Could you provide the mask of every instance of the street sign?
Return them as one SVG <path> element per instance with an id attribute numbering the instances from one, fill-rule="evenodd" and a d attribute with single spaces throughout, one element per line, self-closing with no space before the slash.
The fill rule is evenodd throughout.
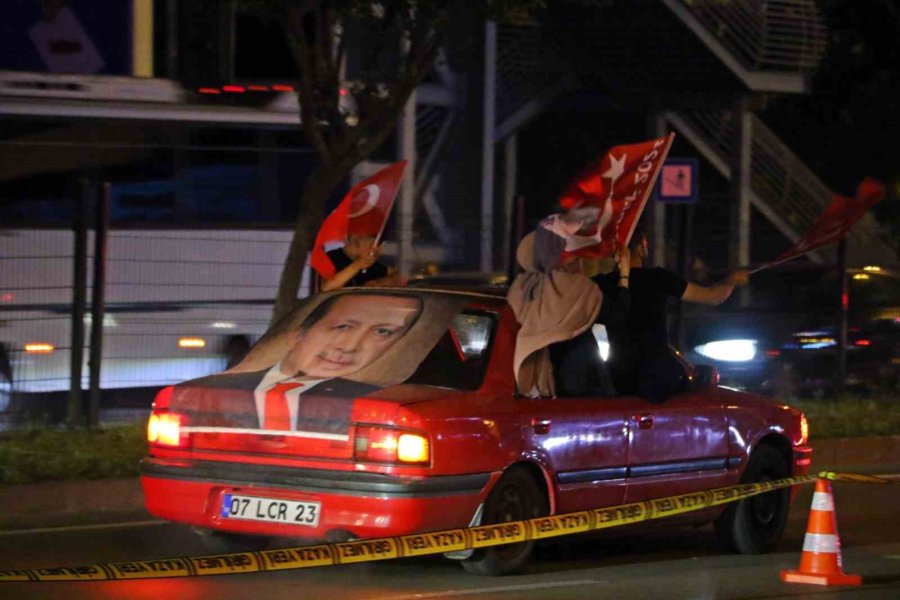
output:
<path id="1" fill-rule="evenodd" d="M 696 204 L 698 197 L 699 164 L 697 159 L 689 158 L 670 158 L 664 164 L 660 173 L 657 194 L 658 201 L 666 203 Z"/>

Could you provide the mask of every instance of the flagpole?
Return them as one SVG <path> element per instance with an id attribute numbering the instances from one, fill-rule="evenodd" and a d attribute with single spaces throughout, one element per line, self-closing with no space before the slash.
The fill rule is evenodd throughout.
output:
<path id="1" fill-rule="evenodd" d="M 771 267 L 773 267 L 819 250 L 826 246 L 817 246 L 817 247 L 808 249 L 804 252 L 763 264 L 748 272 L 750 275 Z M 843 236 L 837 240 L 839 242 L 847 238 Z"/>
<path id="2" fill-rule="evenodd" d="M 647 202 L 655 188 L 657 179 L 675 139 L 675 133 L 671 132 L 665 137 L 667 138 L 665 146 L 651 180 L 644 193 L 636 215 L 630 226 L 630 230 L 625 239 L 624 247 L 627 248 L 634 231 L 641 216 L 646 206 Z"/>
<path id="3" fill-rule="evenodd" d="M 763 270 L 782 264 L 799 257 L 814 251 L 815 250 L 809 250 L 803 253 L 791 256 L 783 259 L 765 263 L 759 266 L 752 270 L 750 270 L 748 274 L 751 275 Z"/>
<path id="4" fill-rule="evenodd" d="M 386 214 L 385 218 L 377 235 L 374 242 L 373 247 L 377 247 L 380 241 L 382 236 L 388 220 L 396 200 L 396 194 L 391 201 L 390 206 Z"/>
<path id="5" fill-rule="evenodd" d="M 385 228 L 387 221 L 392 210 L 396 199 L 396 194 L 391 202 L 389 209 L 386 214 L 385 218 L 377 235 L 373 244 L 372 249 L 370 252 L 377 248 Z M 367 268 L 362 270 L 363 275 L 367 272 Z"/>
<path id="6" fill-rule="evenodd" d="M 381 239 L 387 223 L 396 201 L 397 195 L 399 195 L 399 181 L 398 183 L 398 189 L 392 197 L 390 205 L 377 235 L 373 244 L 372 249 L 377 248 Z M 404 175 L 405 177 L 405 171 L 406 165 L 403 166 L 403 175 L 401 175 L 401 182 Z M 366 273 L 367 269 L 363 269 L 361 273 Z"/>

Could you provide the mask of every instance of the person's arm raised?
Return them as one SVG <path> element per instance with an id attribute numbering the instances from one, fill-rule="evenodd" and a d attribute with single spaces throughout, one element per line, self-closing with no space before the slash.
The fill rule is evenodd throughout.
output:
<path id="1" fill-rule="evenodd" d="M 368 251 L 354 261 L 348 266 L 338 272 L 331 279 L 323 281 L 321 289 L 324 292 L 335 290 L 343 287 L 361 271 L 370 267 L 377 261 L 380 255 L 380 247 Z"/>
<path id="2" fill-rule="evenodd" d="M 747 270 L 740 270 L 735 272 L 724 281 L 718 284 L 707 287 L 692 283 L 688 283 L 684 293 L 681 299 L 691 302 L 712 305 L 717 305 L 722 303 L 730 297 L 735 287 L 739 285 L 744 285 L 748 282 L 749 274 Z"/>

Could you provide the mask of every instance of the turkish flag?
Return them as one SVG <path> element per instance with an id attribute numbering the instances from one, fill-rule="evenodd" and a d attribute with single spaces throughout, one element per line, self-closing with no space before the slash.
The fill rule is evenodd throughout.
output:
<path id="1" fill-rule="evenodd" d="M 379 238 L 389 215 L 407 164 L 405 159 L 385 168 L 354 186 L 324 221 L 318 233 L 311 253 L 310 264 L 324 279 L 331 279 L 337 271 L 326 253 L 326 245 L 342 244 L 348 235 L 367 236 Z"/>
<path id="2" fill-rule="evenodd" d="M 601 258 L 614 255 L 618 249 L 626 247 L 671 147 L 675 134 L 671 133 L 665 137 L 632 144 L 614 146 L 601 158 L 587 167 L 568 187 L 560 198 L 560 204 L 568 211 L 565 217 L 567 222 L 580 221 L 581 225 L 577 233 L 567 236 L 565 256 L 580 256 L 590 258 Z"/>
<path id="3" fill-rule="evenodd" d="M 786 261 L 837 241 L 847 233 L 858 220 L 862 218 L 866 211 L 883 199 L 885 192 L 885 185 L 873 178 L 867 178 L 859 184 L 855 197 L 851 198 L 839 195 L 835 195 L 830 204 L 826 209 L 794 246 L 782 254 L 774 261 L 764 266 L 769 266 Z"/>

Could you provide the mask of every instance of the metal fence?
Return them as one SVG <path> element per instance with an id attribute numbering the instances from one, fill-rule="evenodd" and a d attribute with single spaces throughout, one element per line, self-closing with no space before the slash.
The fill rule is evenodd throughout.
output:
<path id="1" fill-rule="evenodd" d="M 682 0 L 683 4 L 737 57 L 744 66 L 751 69 L 794 72 L 798 71 L 807 72 L 815 69 L 824 56 L 827 46 L 827 29 L 816 2 L 812 0 Z"/>
<path id="2" fill-rule="evenodd" d="M 287 230 L 230 230 L 132 229 L 111 231 L 108 235 L 100 384 L 103 391 L 101 409 L 149 408 L 149 399 L 158 387 L 222 370 L 265 331 L 291 235 Z M 63 420 L 72 372 L 74 233 L 59 229 L 0 229 L 0 334 L 7 365 L 0 370 L 0 424 Z M 88 389 L 92 285 L 92 256 L 88 254 L 87 297 L 81 387 Z M 94 249 L 93 235 L 88 236 L 87 249 Z"/>

